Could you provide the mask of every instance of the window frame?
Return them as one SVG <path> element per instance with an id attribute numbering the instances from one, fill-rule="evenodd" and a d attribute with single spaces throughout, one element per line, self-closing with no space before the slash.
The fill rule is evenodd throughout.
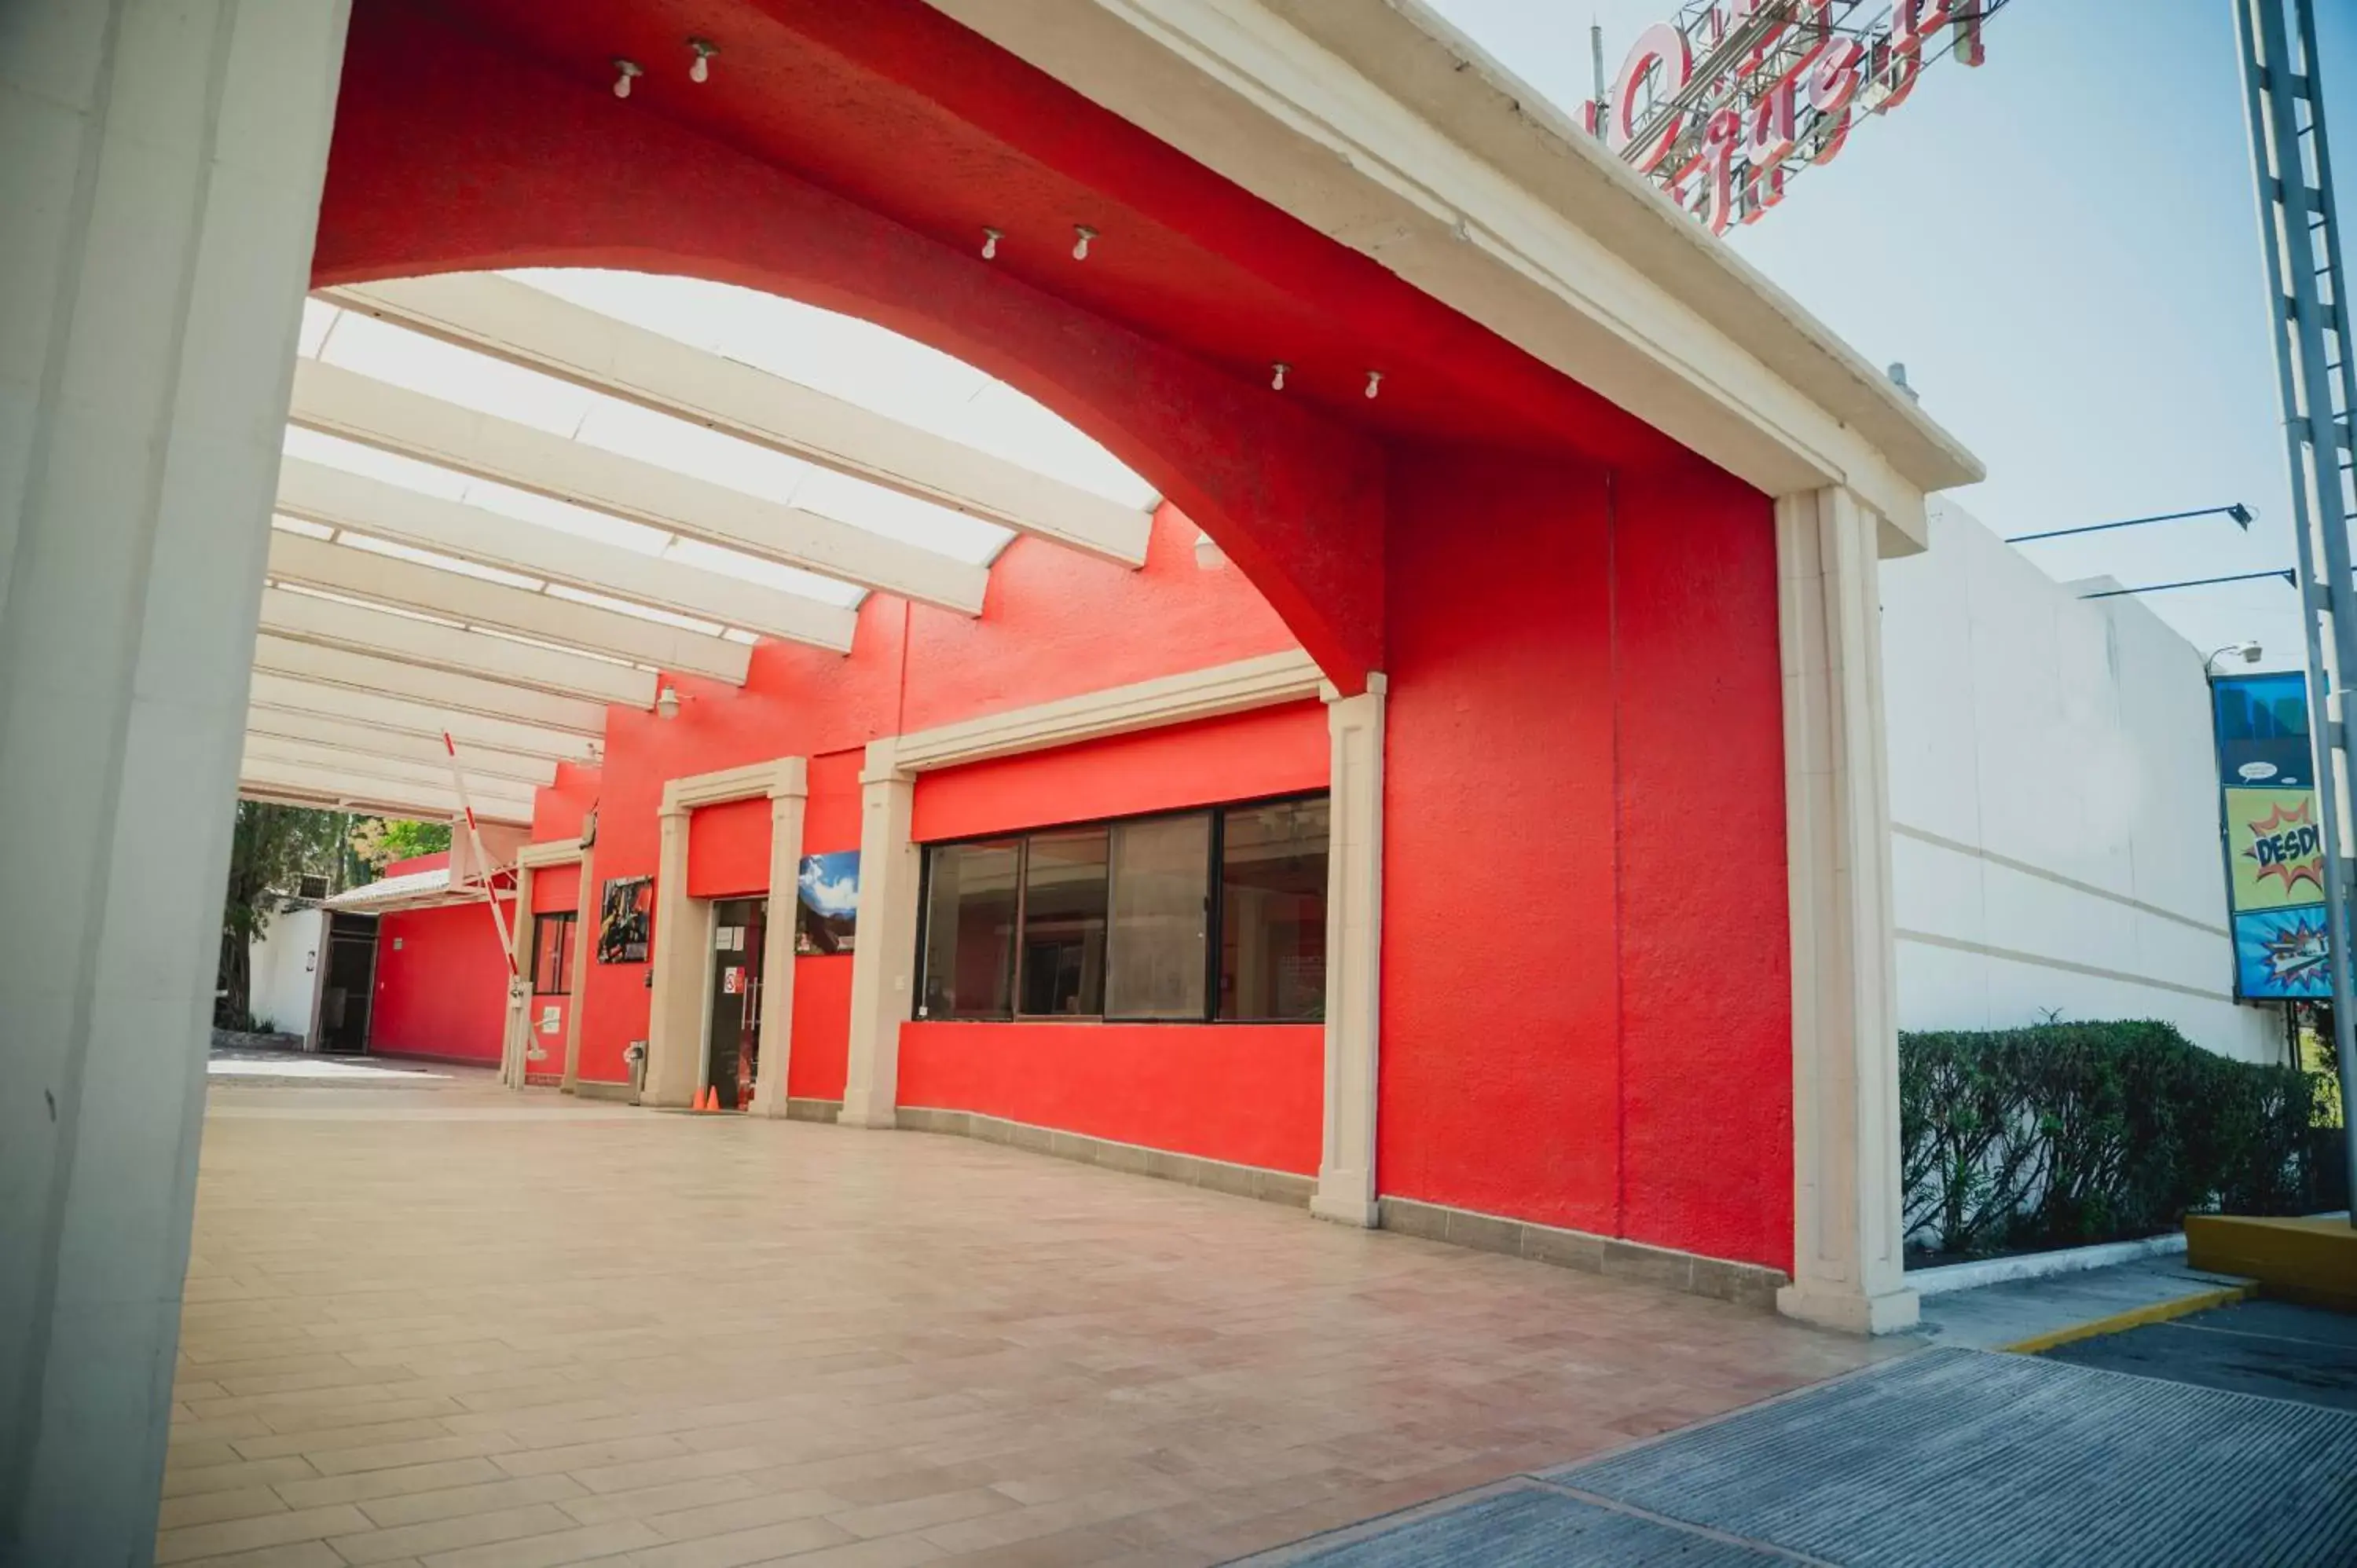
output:
<path id="1" fill-rule="evenodd" d="M 533 948 L 531 978 L 533 996 L 570 997 L 574 957 L 574 936 L 578 918 L 578 910 L 552 910 L 533 913 L 530 917 L 533 924 Z M 557 988 L 544 991 L 540 985 L 542 928 L 544 923 L 563 924 L 566 933 L 556 950 Z"/>
<path id="2" fill-rule="evenodd" d="M 914 966 L 913 1005 L 921 1005 L 925 989 L 925 966 L 932 910 L 933 852 L 938 849 L 1012 840 L 1017 842 L 1015 935 L 1008 962 L 1008 1011 L 982 1016 L 939 1018 L 912 1015 L 911 1022 L 949 1024 L 1116 1025 L 1124 1026 L 1264 1026 L 1323 1027 L 1324 1009 L 1318 1019 L 1220 1016 L 1220 970 L 1224 943 L 1223 869 L 1228 812 L 1331 798 L 1330 788 L 1248 797 L 1169 810 L 1049 822 L 921 842 Z M 1034 835 L 1102 829 L 1108 833 L 1107 878 L 1108 958 L 1103 990 L 1110 992 L 1112 831 L 1116 824 L 1208 814 L 1203 1008 L 1200 1016 L 1115 1016 L 1105 1014 L 1041 1015 L 1020 1012 L 1024 930 L 1027 915 L 1030 843 Z M 1332 847 L 1329 814 L 1329 887 Z"/>

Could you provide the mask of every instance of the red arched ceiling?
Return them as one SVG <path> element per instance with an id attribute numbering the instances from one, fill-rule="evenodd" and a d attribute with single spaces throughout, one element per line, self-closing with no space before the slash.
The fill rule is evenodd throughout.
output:
<path id="1" fill-rule="evenodd" d="M 1254 199 L 914 0 L 357 0 L 314 263 L 318 285 L 472 268 L 574 264 L 691 274 L 762 289 L 868 318 L 941 348 L 1032 393 L 1103 443 L 1214 535 L 1337 682 L 1351 691 L 1383 661 L 1383 446 L 1402 438 L 1541 450 L 1632 467 L 1675 459 L 1674 444 L 1352 252 Z M 690 35 L 721 45 L 708 83 L 688 81 Z M 646 65 L 627 102 L 611 96 L 615 56 Z M 1101 232 L 1085 263 L 1070 256 L 1075 222 Z M 984 223 L 1007 232 L 996 262 L 978 256 Z M 1267 387 L 1268 360 L 1294 365 L 1285 393 Z M 1380 399 L 1361 395 L 1366 368 L 1385 371 Z"/>

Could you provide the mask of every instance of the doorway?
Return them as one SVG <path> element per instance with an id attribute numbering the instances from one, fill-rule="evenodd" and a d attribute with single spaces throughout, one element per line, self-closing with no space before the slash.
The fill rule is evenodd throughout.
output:
<path id="1" fill-rule="evenodd" d="M 713 957 L 707 1015 L 709 1020 L 703 1086 L 715 1090 L 720 1109 L 749 1110 L 757 1083 L 759 1038 L 763 988 L 762 969 L 768 904 L 767 898 L 721 899 L 713 904 Z"/>
<path id="2" fill-rule="evenodd" d="M 379 919 L 373 916 L 333 912 L 328 917 L 318 1005 L 317 1050 L 357 1055 L 367 1047 Z"/>

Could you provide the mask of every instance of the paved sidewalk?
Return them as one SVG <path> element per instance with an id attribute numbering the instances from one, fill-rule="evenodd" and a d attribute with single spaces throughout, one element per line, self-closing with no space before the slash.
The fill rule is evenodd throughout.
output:
<path id="1" fill-rule="evenodd" d="M 211 1086 L 158 1561 L 218 1568 L 533 1568 L 580 1561 L 700 1568 L 785 1560 L 806 1568 L 1209 1563 L 1532 1468 L 1570 1463 L 1901 1352 L 1727 1305 L 1501 1256 L 1313 1221 L 1302 1212 L 952 1137 L 653 1112 L 500 1089 L 464 1072 L 385 1088 Z"/>
<path id="2" fill-rule="evenodd" d="M 2193 1270 L 2179 1254 L 2035 1280 L 2014 1281 L 1923 1298 L 1920 1336 L 1939 1346 L 1983 1349 L 2042 1349 L 2086 1333 L 2103 1331 L 2224 1305 L 2249 1284 L 2245 1280 Z"/>

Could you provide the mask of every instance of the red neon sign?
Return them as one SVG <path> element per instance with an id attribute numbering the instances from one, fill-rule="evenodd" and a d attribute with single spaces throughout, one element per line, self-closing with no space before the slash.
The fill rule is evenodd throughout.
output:
<path id="1" fill-rule="evenodd" d="M 1690 0 L 1677 19 L 1648 27 L 1632 47 L 1604 101 L 1587 105 L 1587 124 L 1617 155 L 1651 177 L 1716 233 L 1757 219 L 1781 200 L 1789 176 L 1838 156 L 1857 115 L 1889 113 L 1910 97 L 1925 65 L 1945 53 L 1975 68 L 1984 60 L 1983 25 L 2006 0 L 1889 0 L 1889 10 L 1861 23 L 1868 0 Z"/>

